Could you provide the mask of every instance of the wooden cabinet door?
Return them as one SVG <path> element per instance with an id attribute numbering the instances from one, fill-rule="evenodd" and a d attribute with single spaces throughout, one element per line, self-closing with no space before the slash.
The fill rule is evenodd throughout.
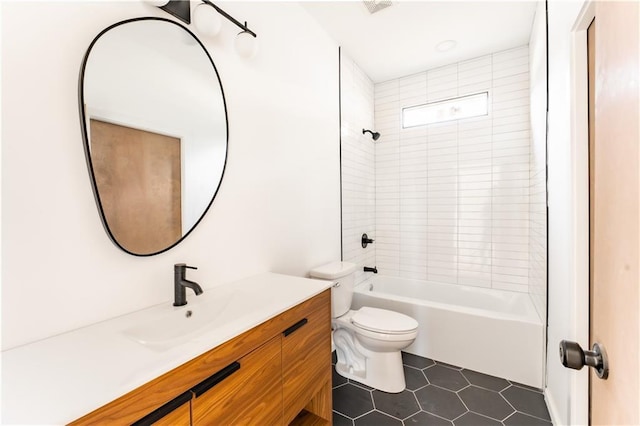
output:
<path id="1" fill-rule="evenodd" d="M 193 388 L 196 397 L 192 400 L 193 425 L 282 425 L 282 381 L 281 336 L 276 336 L 263 345 L 242 358 L 236 363 L 230 364 L 229 374 L 210 388 L 200 392 L 199 385 Z M 213 375 L 213 382 L 217 381 Z"/>
<path id="2" fill-rule="evenodd" d="M 331 371 L 331 338 L 330 293 L 326 292 L 316 297 L 328 299 L 320 308 L 310 312 L 300 311 L 290 326 L 283 332 L 282 343 L 282 363 L 284 414 L 284 423 L 289 424 L 304 407 L 313 412 L 315 407 L 329 407 L 328 411 L 323 408 L 319 412 L 313 413 L 327 420 L 331 419 L 331 402 L 318 404 L 315 400 L 329 381 L 328 389 L 330 389 Z M 329 397 L 323 394 L 322 399 L 331 398 L 329 391 Z"/>

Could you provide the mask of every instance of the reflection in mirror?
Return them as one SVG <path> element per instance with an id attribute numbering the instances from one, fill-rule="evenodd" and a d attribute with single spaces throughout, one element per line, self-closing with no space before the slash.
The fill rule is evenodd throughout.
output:
<path id="1" fill-rule="evenodd" d="M 189 31 L 175 22 L 157 18 L 140 18 L 117 23 L 101 32 L 89 46 L 80 76 L 80 105 L 87 160 L 96 198 L 105 229 L 116 245 L 131 254 L 145 256 L 160 253 L 179 243 L 199 222 L 213 201 L 221 182 L 226 162 L 228 131 L 224 95 L 217 70 L 201 42 Z"/>

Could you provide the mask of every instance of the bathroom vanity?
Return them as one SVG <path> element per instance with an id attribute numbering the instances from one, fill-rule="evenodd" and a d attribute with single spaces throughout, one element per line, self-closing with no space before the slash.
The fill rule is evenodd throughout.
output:
<path id="1" fill-rule="evenodd" d="M 204 291 L 212 300 L 190 297 L 188 306 L 178 308 L 158 306 L 3 353 L 3 367 L 10 375 L 4 377 L 3 422 L 19 423 L 126 424 L 165 424 L 169 425 L 234 424 L 284 425 L 291 424 L 330 424 L 332 411 L 331 390 L 330 283 L 269 273 Z M 212 322 L 203 329 L 194 331 L 185 339 L 173 337 L 168 320 L 174 312 L 195 317 L 216 306 L 223 316 L 210 317 Z M 158 325 L 154 333 L 165 333 L 154 341 L 146 324 Z"/>

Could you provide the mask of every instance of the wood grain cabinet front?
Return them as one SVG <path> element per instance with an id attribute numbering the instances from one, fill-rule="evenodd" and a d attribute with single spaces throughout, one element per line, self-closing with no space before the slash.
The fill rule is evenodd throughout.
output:
<path id="1" fill-rule="evenodd" d="M 331 371 L 331 340 L 330 317 L 330 305 L 326 304 L 312 311 L 299 311 L 298 320 L 283 332 L 282 343 L 282 363 L 284 414 L 285 424 L 289 424 L 304 409 L 322 418 L 331 419 L 331 402 L 330 395 L 317 395 L 327 383 L 330 391 Z M 318 398 L 324 399 L 329 398 L 326 403 L 320 404 Z M 314 403 L 314 407 L 308 406 L 310 402 Z"/>
<path id="2" fill-rule="evenodd" d="M 236 370 L 210 389 L 199 392 L 198 387 L 194 388 L 195 397 L 192 402 L 193 424 L 198 425 L 216 424 L 221 425 L 282 425 L 282 378 L 281 374 L 282 366 L 280 336 L 273 338 L 265 344 L 242 358 L 236 364 Z"/>
<path id="3" fill-rule="evenodd" d="M 191 406 L 190 402 L 186 403 L 164 417 L 152 424 L 155 426 L 189 426 L 192 424 L 191 417 Z"/>
<path id="4" fill-rule="evenodd" d="M 119 398 L 71 423 L 73 425 L 107 424 L 112 425 L 250 425 L 331 424 L 332 417 L 331 396 L 331 358 L 330 289 L 305 301 L 220 345 Z"/>
<path id="5" fill-rule="evenodd" d="M 133 426 L 147 426 L 151 425 L 158 426 L 189 426 L 192 424 L 191 415 L 191 400 L 193 395 L 190 391 L 182 394 L 155 410 L 141 418 L 131 424 Z M 99 420 L 93 423 L 101 423 Z"/>

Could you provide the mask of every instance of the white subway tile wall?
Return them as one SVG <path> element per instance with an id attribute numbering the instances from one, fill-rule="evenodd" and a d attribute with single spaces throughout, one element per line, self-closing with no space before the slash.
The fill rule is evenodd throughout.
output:
<path id="1" fill-rule="evenodd" d="M 374 84 L 368 77 L 342 50 L 340 71 L 341 79 L 341 150 L 342 172 L 342 232 L 343 260 L 356 263 L 359 267 L 356 273 L 356 285 L 372 278 L 371 272 L 363 273 L 363 266 L 376 266 L 376 249 L 378 244 L 375 226 L 376 207 L 375 190 L 375 145 L 370 134 L 362 135 L 362 128 L 374 131 L 380 131 L 374 127 Z M 364 248 L 360 245 L 363 232 L 376 241 Z"/>
<path id="2" fill-rule="evenodd" d="M 530 248 L 536 246 L 535 256 L 545 256 L 529 238 L 540 238 L 540 207 L 531 205 L 530 196 L 537 202 L 544 184 L 538 173 L 530 170 L 529 69 L 529 47 L 524 46 L 435 69 L 375 85 L 375 126 L 382 136 L 374 145 L 370 138 L 364 144 L 355 133 L 359 125 L 352 122 L 370 99 L 369 81 L 352 61 L 343 61 L 343 100 L 357 96 L 350 91 L 356 88 L 359 98 L 354 107 L 343 103 L 343 183 L 358 183 L 349 187 L 350 193 L 343 193 L 343 205 L 347 214 L 343 216 L 345 259 L 377 264 L 380 274 L 472 286 L 488 287 L 523 292 L 529 291 L 529 280 L 541 278 L 529 271 Z M 489 90 L 489 116 L 403 129 L 401 121 L 401 108 Z M 375 232 L 375 249 L 365 254 L 351 242 L 364 228 L 369 233 Z M 373 209 L 373 215 L 359 209 L 364 207 Z M 374 161 L 375 169 L 367 161 Z M 375 263 L 369 256 L 375 254 Z"/>

